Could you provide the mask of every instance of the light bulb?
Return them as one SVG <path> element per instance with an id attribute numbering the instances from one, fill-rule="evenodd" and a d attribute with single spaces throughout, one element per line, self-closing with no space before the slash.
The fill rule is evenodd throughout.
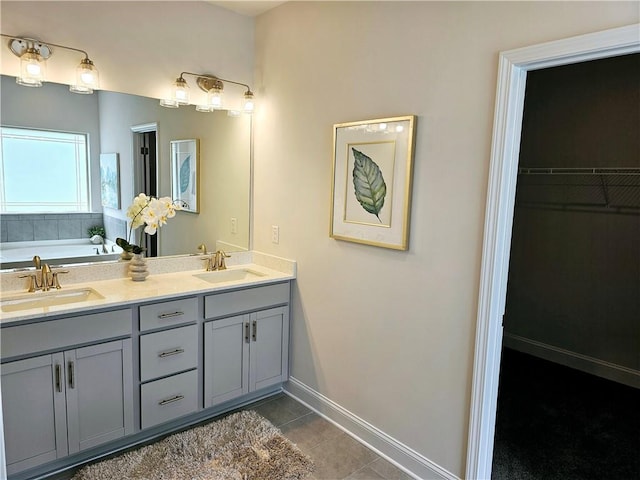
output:
<path id="1" fill-rule="evenodd" d="M 70 91 L 74 93 L 85 94 L 92 94 L 94 90 L 99 88 L 99 73 L 97 69 L 89 58 L 84 58 L 80 63 L 76 69 L 76 84 L 70 86 Z"/>
<path id="2" fill-rule="evenodd" d="M 28 48 L 24 54 L 20 58 L 20 76 L 16 78 L 16 83 L 24 86 L 37 87 L 41 86 L 44 79 L 44 75 L 45 65 L 44 60 L 34 48 Z"/>
<path id="3" fill-rule="evenodd" d="M 190 94 L 188 85 L 181 75 L 174 83 L 172 89 L 172 99 L 179 105 L 185 105 L 189 103 Z"/>
<path id="4" fill-rule="evenodd" d="M 244 102 L 243 109 L 244 113 L 250 114 L 254 112 L 255 108 L 255 103 L 253 94 L 250 90 L 245 93 L 244 98 Z"/>
<path id="5" fill-rule="evenodd" d="M 214 87 L 209 90 L 208 95 L 208 99 L 207 104 L 213 109 L 217 110 L 222 109 L 223 105 L 223 93 L 221 88 Z"/>

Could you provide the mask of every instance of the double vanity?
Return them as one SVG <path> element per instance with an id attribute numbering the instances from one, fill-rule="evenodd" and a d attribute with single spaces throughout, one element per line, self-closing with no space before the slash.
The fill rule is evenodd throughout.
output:
<path id="1" fill-rule="evenodd" d="M 60 290 L 30 293 L 10 288 L 18 283 L 18 273 L 1 273 L 3 292 L 0 302 L 2 401 L 7 467 L 10 480 L 36 478 L 50 472 L 59 471 L 165 435 L 280 390 L 288 375 L 290 285 L 296 274 L 296 263 L 250 251 L 237 254 L 226 270 L 205 272 L 201 257 L 191 256 L 148 259 L 150 275 L 145 282 L 134 282 L 126 276 L 126 265 L 120 262 L 98 266 L 75 267 Z"/>

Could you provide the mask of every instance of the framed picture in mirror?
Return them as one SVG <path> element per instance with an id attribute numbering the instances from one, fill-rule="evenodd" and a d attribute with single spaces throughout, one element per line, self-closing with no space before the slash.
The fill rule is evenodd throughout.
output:
<path id="1" fill-rule="evenodd" d="M 102 206 L 116 209 L 120 209 L 120 175 L 119 158 L 117 153 L 102 153 L 100 156 L 100 172 L 101 194 L 101 200 Z"/>
<path id="2" fill-rule="evenodd" d="M 181 203 L 183 211 L 194 213 L 199 213 L 199 139 L 187 139 L 185 140 L 175 140 L 170 142 L 171 148 L 171 162 L 172 196 L 173 200 Z"/>

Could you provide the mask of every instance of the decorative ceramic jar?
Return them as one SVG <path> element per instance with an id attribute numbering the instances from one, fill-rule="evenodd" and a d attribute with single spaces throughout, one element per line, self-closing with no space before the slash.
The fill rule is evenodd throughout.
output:
<path id="1" fill-rule="evenodd" d="M 133 254 L 133 257 L 130 262 L 129 267 L 129 275 L 133 281 L 144 281 L 149 274 L 145 257 L 141 254 Z"/>

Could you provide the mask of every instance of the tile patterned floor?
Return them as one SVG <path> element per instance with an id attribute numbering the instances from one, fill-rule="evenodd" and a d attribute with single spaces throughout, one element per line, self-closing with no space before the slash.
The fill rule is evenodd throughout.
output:
<path id="1" fill-rule="evenodd" d="M 315 462 L 316 470 L 308 480 L 410 480 L 411 477 L 355 440 L 338 428 L 287 395 L 280 394 L 245 407 L 255 411 L 273 423 L 287 437 Z"/>
<path id="2" fill-rule="evenodd" d="M 248 405 L 241 409 L 255 411 L 267 419 L 314 461 L 316 467 L 314 473 L 305 480 L 411 480 L 411 477 L 355 440 L 338 428 L 284 393 L 281 393 Z M 70 480 L 77 468 L 63 473 L 47 477 L 47 480 Z M 203 423 L 217 420 L 222 417 L 216 417 Z"/>

